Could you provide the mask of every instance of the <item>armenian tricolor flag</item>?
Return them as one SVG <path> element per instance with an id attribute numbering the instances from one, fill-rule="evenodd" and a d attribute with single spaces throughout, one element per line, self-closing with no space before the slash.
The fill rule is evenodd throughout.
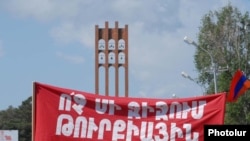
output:
<path id="1" fill-rule="evenodd" d="M 245 91 L 249 89 L 250 87 L 250 80 L 248 80 L 248 79 L 241 70 L 237 70 L 235 73 L 231 82 L 229 93 L 227 97 L 227 102 L 235 102 L 239 97 L 245 93 Z"/>

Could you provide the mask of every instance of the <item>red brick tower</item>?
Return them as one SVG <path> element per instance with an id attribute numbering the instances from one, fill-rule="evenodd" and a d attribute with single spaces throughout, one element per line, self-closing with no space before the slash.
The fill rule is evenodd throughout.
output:
<path id="1" fill-rule="evenodd" d="M 100 29 L 98 25 L 95 26 L 95 93 L 99 95 L 99 92 L 100 84 L 104 84 L 105 90 L 105 95 L 110 95 L 109 90 L 112 87 L 109 85 L 110 67 L 114 68 L 115 86 L 114 85 L 115 91 L 115 96 L 121 96 L 121 92 L 119 90 L 119 85 L 120 80 L 119 76 L 120 70 L 119 68 L 123 67 L 124 71 L 124 91 L 126 92 L 123 92 L 125 97 L 128 97 L 128 25 L 125 25 L 125 28 L 119 28 L 118 26 L 118 22 L 115 22 L 115 27 L 113 28 L 109 28 L 109 26 L 108 22 L 105 22 L 105 27 Z M 105 82 L 103 83 L 99 83 L 100 69 L 102 67 L 103 67 L 105 72 L 104 74 Z"/>

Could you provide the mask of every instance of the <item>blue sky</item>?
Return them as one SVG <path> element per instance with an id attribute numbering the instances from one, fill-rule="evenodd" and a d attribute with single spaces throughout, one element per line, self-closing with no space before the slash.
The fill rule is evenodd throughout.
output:
<path id="1" fill-rule="evenodd" d="M 0 88 L 1 92 L 0 97 L 0 110 L 8 108 L 10 105 L 17 107 L 32 94 L 32 82 L 36 81 L 42 83 L 94 93 L 94 29 L 95 25 L 104 26 L 105 21 L 109 22 L 110 27 L 114 26 L 115 21 L 119 21 L 119 26 L 124 27 L 127 23 L 129 30 L 129 97 L 136 97 L 159 98 L 171 98 L 173 93 L 180 97 L 189 97 L 202 95 L 202 90 L 200 86 L 181 76 L 181 72 L 185 71 L 191 76 L 195 78 L 197 75 L 194 65 L 194 59 L 195 47 L 186 44 L 183 41 L 184 36 L 188 36 L 196 41 L 202 16 L 210 11 L 218 10 L 222 7 L 228 4 L 229 0 L 211 0 L 207 1 L 199 0 L 160 0 L 156 1 L 144 0 L 102 0 L 97 2 L 92 0 L 24 0 L 20 1 L 12 0 L 0 1 Z M 230 0 L 231 4 L 244 12 L 249 11 L 250 4 L 250 0 Z"/>

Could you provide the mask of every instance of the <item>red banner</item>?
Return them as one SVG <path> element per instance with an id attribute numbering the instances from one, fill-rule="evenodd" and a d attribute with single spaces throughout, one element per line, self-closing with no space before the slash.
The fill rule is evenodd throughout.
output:
<path id="1" fill-rule="evenodd" d="M 99 140 L 112 141 L 180 141 L 203 141 L 203 125 L 208 124 L 223 124 L 225 107 L 226 93 L 221 93 L 212 95 L 188 98 L 164 99 L 136 98 L 115 97 L 99 95 L 70 89 L 63 88 L 34 82 L 33 109 L 33 141 L 82 141 L 91 140 L 95 141 Z"/>

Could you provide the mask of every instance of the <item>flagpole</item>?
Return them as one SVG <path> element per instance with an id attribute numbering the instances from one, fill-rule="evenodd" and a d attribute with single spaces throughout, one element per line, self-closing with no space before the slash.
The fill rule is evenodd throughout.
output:
<path id="1" fill-rule="evenodd" d="M 35 116 L 34 118 L 35 114 L 34 116 L 35 112 L 35 98 L 36 100 L 35 95 L 35 81 L 32 82 L 33 87 L 32 102 L 32 133 L 31 138 L 32 136 L 32 141 L 36 141 L 34 139 L 34 132 L 35 126 L 34 128 L 35 122 Z"/>

